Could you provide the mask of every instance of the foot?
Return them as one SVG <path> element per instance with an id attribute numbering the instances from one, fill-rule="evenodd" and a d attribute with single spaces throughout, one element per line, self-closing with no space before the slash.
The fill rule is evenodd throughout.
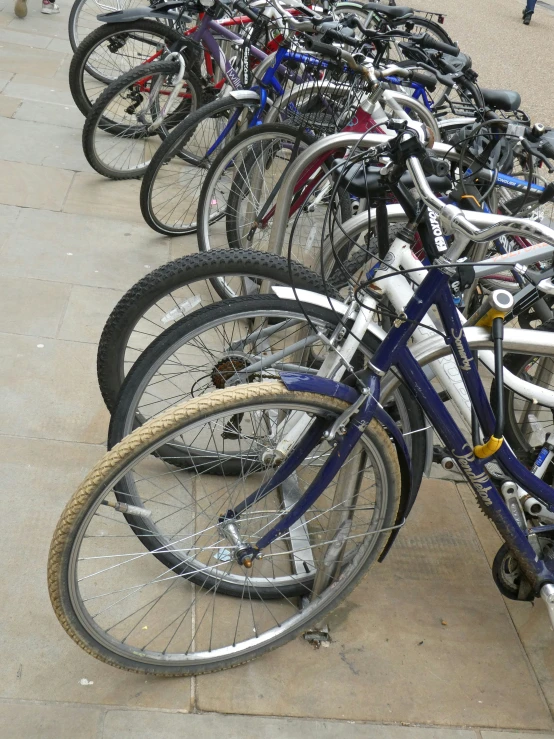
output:
<path id="1" fill-rule="evenodd" d="M 41 13 L 46 14 L 56 14 L 60 12 L 59 6 L 55 2 L 51 2 L 48 0 L 43 0 L 42 4 Z"/>
<path id="2" fill-rule="evenodd" d="M 28 10 L 27 9 L 27 4 L 26 0 L 16 0 L 14 10 L 15 15 L 19 18 L 24 18 L 27 14 Z"/>
<path id="3" fill-rule="evenodd" d="M 523 16 L 523 24 L 525 25 L 529 25 L 532 17 L 533 13 L 528 11 L 524 11 Z"/>

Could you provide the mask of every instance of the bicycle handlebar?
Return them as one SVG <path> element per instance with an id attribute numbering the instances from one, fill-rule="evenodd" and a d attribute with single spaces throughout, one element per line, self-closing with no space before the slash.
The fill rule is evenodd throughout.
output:
<path id="1" fill-rule="evenodd" d="M 409 38 L 414 43 L 424 48 L 432 49 L 455 57 L 459 56 L 460 50 L 458 46 L 452 45 L 439 41 L 429 34 L 425 33 L 423 34 L 413 35 Z"/>
<path id="2" fill-rule="evenodd" d="M 554 248 L 554 230 L 536 222 L 528 219 L 465 211 L 452 204 L 445 204 L 434 194 L 428 183 L 420 161 L 416 156 L 411 156 L 405 161 L 419 195 L 425 204 L 438 215 L 448 230 L 459 232 L 476 242 L 486 242 L 494 239 L 506 233 L 518 234 L 528 238 L 545 240 L 551 245 L 546 248 L 550 255 Z M 537 261 L 540 257 L 533 253 L 531 261 Z"/>
<path id="3" fill-rule="evenodd" d="M 373 71 L 376 79 L 385 79 L 391 76 L 396 76 L 408 80 L 412 80 L 422 85 L 431 91 L 435 89 L 437 82 L 436 76 L 432 73 L 427 71 L 416 69 L 408 69 L 396 65 L 392 65 L 383 69 L 371 69 L 359 62 L 347 51 L 331 44 L 327 44 L 318 39 L 311 37 L 306 37 L 304 44 L 306 49 L 315 53 L 320 54 L 334 60 L 342 60 L 347 63 L 350 68 L 363 74 L 369 77 Z"/>
<path id="4" fill-rule="evenodd" d="M 234 0 L 233 4 L 234 8 L 254 22 L 258 19 L 260 12 L 259 10 L 251 8 L 244 0 Z"/>
<path id="5" fill-rule="evenodd" d="M 334 60 L 343 59 L 343 50 L 331 44 L 323 43 L 319 39 L 308 37 L 304 41 L 305 48 L 309 51 L 320 54 Z"/>
<path id="6" fill-rule="evenodd" d="M 347 35 L 335 29 L 325 29 L 324 24 L 319 27 L 319 30 L 323 32 L 326 37 L 339 43 L 342 43 L 351 46 L 356 47 L 360 45 L 360 41 L 353 37 Z"/>

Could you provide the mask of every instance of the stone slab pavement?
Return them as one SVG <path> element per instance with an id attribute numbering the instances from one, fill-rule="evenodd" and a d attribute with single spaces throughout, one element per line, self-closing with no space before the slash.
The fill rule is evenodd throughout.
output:
<path id="1" fill-rule="evenodd" d="M 489 566 L 500 542 L 463 484 L 437 479 L 426 482 L 410 521 L 391 554 L 330 618 L 332 644 L 316 651 L 302 639 L 239 669 L 193 680 L 149 680 L 108 667 L 87 656 L 63 633 L 51 610 L 46 591 L 45 564 L 51 533 L 68 496 L 103 452 L 108 420 L 95 380 L 95 350 L 103 323 L 121 294 L 145 272 L 195 248 L 194 237 L 171 240 L 156 235 L 143 224 L 138 205 L 138 182 L 108 182 L 89 169 L 80 147 L 81 118 L 69 94 L 67 75 L 70 59 L 66 28 L 69 6 L 62 0 L 60 16 L 41 16 L 37 0 L 29 0 L 29 15 L 24 21 L 14 18 L 12 2 L 0 0 L 0 512 L 4 526 L 0 544 L 0 737 L 74 738 L 241 737 L 423 739 L 507 739 L 554 735 L 554 639 L 542 604 L 505 603 L 493 584 Z M 483 85 L 521 89 L 524 107 L 535 118 L 554 124 L 553 13 L 542 2 L 529 29 L 520 25 L 521 0 L 417 0 L 418 7 L 447 11 L 447 29 L 473 57 Z"/>

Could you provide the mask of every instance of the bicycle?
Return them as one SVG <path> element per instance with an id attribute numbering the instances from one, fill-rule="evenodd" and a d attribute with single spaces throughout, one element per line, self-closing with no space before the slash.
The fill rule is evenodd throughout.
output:
<path id="1" fill-rule="evenodd" d="M 319 620 L 345 596 L 373 563 L 387 554 L 418 493 L 409 486 L 409 460 L 399 431 L 380 405 L 382 380 L 392 365 L 402 375 L 459 465 L 480 504 L 506 543 L 494 568 L 504 590 L 519 599 L 543 598 L 554 623 L 554 573 L 548 557 L 552 525 L 541 525 L 540 512 L 554 505 L 554 491 L 516 459 L 503 438 L 501 404 L 493 414 L 450 290 L 452 272 L 464 282 L 474 275 L 487 275 L 498 267 L 492 260 L 478 266 L 436 262 L 363 372 L 352 375 L 350 385 L 304 374 L 288 373 L 220 391 L 183 405 L 137 429 L 99 463 L 68 504 L 55 531 L 49 559 L 49 591 L 56 614 L 70 636 L 93 655 L 112 665 L 148 674 L 189 675 L 235 666 L 284 643 Z M 432 260 L 441 256 L 428 217 L 431 209 L 450 230 L 457 230 L 477 241 L 488 241 L 504 231 L 544 239 L 551 245 L 538 245 L 523 255 L 522 264 L 552 251 L 554 230 L 524 219 L 476 214 L 443 204 L 429 189 L 421 161 L 425 166 L 429 158 L 415 130 L 406 130 L 380 150 L 396 163 L 388 176 L 392 189 L 407 167 L 425 207 L 417 221 L 424 247 Z M 473 440 L 468 443 L 409 349 L 408 340 L 433 304 L 437 306 L 448 340 L 445 349 L 453 353 L 470 395 L 475 419 Z M 171 439 L 191 446 L 196 439 L 223 460 L 233 455 L 243 461 L 242 473 L 230 479 L 179 471 L 152 454 Z M 105 536 L 127 527 L 126 515 L 135 523 L 167 519 L 178 515 L 166 528 L 164 543 L 151 551 L 128 551 L 127 542 Z M 468 329 L 501 358 L 503 316 L 511 307 L 511 296 L 496 294 L 494 304 L 480 313 L 481 327 Z M 362 308 L 346 341 L 363 334 L 369 313 Z M 492 479 L 486 466 L 493 460 L 500 470 L 500 479 Z M 192 573 L 204 578 L 204 585 L 189 586 Z M 502 364 L 498 360 L 494 371 L 502 387 Z"/>

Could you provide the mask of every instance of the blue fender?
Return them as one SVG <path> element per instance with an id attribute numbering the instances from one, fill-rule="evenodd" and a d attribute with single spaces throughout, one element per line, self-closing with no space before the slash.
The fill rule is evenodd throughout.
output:
<path id="1" fill-rule="evenodd" d="M 403 437 L 397 425 L 381 405 L 376 404 L 374 417 L 387 431 L 391 437 L 397 449 L 398 459 L 401 471 L 401 500 L 395 525 L 399 524 L 406 519 L 415 501 L 419 488 L 414 488 L 411 470 L 411 460 Z M 354 388 L 327 378 L 312 375 L 290 372 L 280 372 L 280 378 L 288 390 L 317 393 L 325 396 L 338 398 L 351 404 L 355 402 L 359 396 L 359 392 Z M 378 560 L 382 561 L 390 549 L 400 529 L 394 529 L 391 534 L 383 551 Z"/>

